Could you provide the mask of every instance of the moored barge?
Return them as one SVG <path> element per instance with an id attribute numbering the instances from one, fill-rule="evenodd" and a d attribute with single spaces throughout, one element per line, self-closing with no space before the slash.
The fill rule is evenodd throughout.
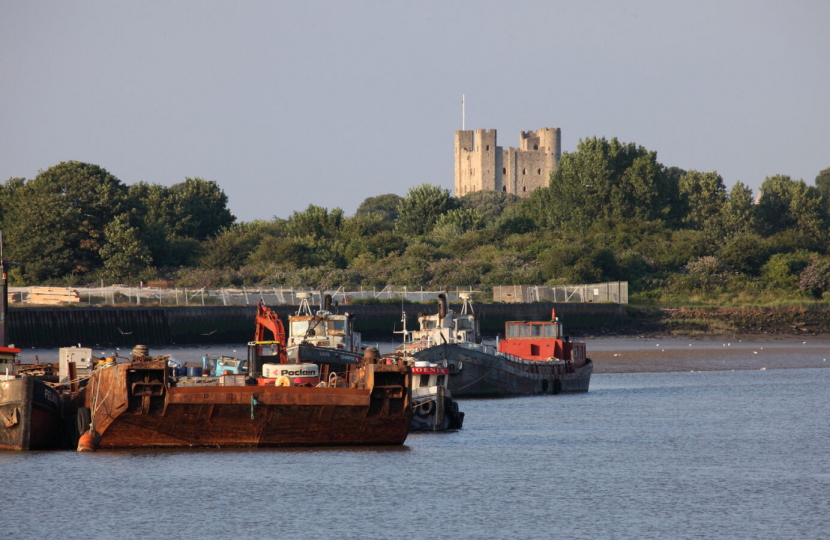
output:
<path id="1" fill-rule="evenodd" d="M 133 361 L 95 369 L 79 403 L 79 419 L 89 418 L 97 448 L 198 447 L 262 447 L 330 445 L 400 445 L 406 440 L 411 414 L 409 395 L 409 368 L 404 365 L 369 365 L 351 370 L 342 377 L 334 373 L 329 381 L 318 386 L 268 385 L 251 384 L 251 379 L 243 375 L 228 375 L 212 378 L 204 384 L 179 386 L 169 381 L 167 359 L 137 359 Z"/>
<path id="2" fill-rule="evenodd" d="M 0 347 L 0 364 L 3 372 L 0 378 L 0 450 L 39 450 L 57 448 L 61 442 L 62 424 L 64 403 L 61 393 L 36 376 L 26 374 L 20 375 L 16 373 L 18 365 L 15 361 L 21 352 L 18 348 Z"/>
<path id="3" fill-rule="evenodd" d="M 448 387 L 455 398 L 470 397 L 502 397 L 520 395 L 588 392 L 593 364 L 586 354 L 585 344 L 574 342 L 562 335 L 562 326 L 554 314 L 552 321 L 520 321 L 506 323 L 508 339 L 494 347 L 482 344 L 477 317 L 473 310 L 470 294 L 462 293 L 464 304 L 460 315 L 448 309 L 445 295 L 439 295 L 439 314 L 419 317 L 420 327 L 402 347 L 419 360 L 446 364 L 451 374 Z"/>

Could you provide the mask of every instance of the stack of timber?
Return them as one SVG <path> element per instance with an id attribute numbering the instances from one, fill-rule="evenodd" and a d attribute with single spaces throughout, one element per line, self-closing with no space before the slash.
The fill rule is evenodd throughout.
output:
<path id="1" fill-rule="evenodd" d="M 54 305 L 64 303 L 80 303 L 81 300 L 78 292 L 67 288 L 53 287 L 30 287 L 26 298 L 26 302 L 31 304 Z"/>

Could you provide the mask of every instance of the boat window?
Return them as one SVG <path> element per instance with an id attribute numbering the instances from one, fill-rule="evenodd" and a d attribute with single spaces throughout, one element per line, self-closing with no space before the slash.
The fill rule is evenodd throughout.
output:
<path id="1" fill-rule="evenodd" d="M 425 387 L 429 386 L 429 383 L 430 375 L 421 375 L 420 380 L 420 382 L 419 386 L 421 387 Z"/>
<path id="2" fill-rule="evenodd" d="M 542 325 L 536 324 L 532 326 L 532 336 L 535 337 L 541 337 L 543 333 L 542 329 Z"/>
<path id="3" fill-rule="evenodd" d="M 550 325 L 545 325 L 545 336 L 548 337 L 556 337 L 556 326 L 553 324 L 548 324 Z"/>
<path id="4" fill-rule="evenodd" d="M 520 327 L 519 325 L 520 333 L 520 337 L 529 337 L 530 335 L 530 325 L 521 325 Z"/>
<path id="5" fill-rule="evenodd" d="M 472 322 L 468 319 L 457 319 L 457 329 L 460 330 L 472 330 L 473 326 Z"/>
<path id="6" fill-rule="evenodd" d="M 345 333 L 346 329 L 346 320 L 328 320 L 328 331 L 343 332 Z"/>
<path id="7" fill-rule="evenodd" d="M 517 337 L 518 335 L 518 326 L 516 325 L 508 325 L 507 328 L 507 337 Z"/>
<path id="8" fill-rule="evenodd" d="M 291 335 L 297 336 L 298 335 L 303 335 L 308 329 L 309 324 L 308 321 L 296 321 L 291 323 Z"/>
<path id="9" fill-rule="evenodd" d="M 424 321 L 424 329 L 432 329 L 436 328 L 436 321 L 428 319 Z"/>

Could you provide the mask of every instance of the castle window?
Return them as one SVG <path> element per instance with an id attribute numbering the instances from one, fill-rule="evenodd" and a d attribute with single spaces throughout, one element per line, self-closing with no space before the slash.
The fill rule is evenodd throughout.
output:
<path id="1" fill-rule="evenodd" d="M 526 175 L 526 169 L 523 169 L 523 170 L 522 174 L 525 175 Z"/>
<path id="2" fill-rule="evenodd" d="M 490 152 L 489 151 L 490 147 L 489 145 L 486 145 L 486 151 Z"/>
<path id="3" fill-rule="evenodd" d="M 523 189 L 523 193 L 524 192 L 528 191 L 526 190 L 526 186 L 523 186 L 522 191 Z"/>
<path id="4" fill-rule="evenodd" d="M 537 174 L 541 174 L 541 169 L 537 169 Z"/>
<path id="5" fill-rule="evenodd" d="M 538 150 L 538 144 L 534 144 L 534 150 Z"/>
<path id="6" fill-rule="evenodd" d="M 503 174 L 507 174 L 507 172 L 506 168 L 507 167 L 503 168 Z"/>
<path id="7" fill-rule="evenodd" d="M 506 186 L 503 186 L 503 192 L 506 192 Z"/>

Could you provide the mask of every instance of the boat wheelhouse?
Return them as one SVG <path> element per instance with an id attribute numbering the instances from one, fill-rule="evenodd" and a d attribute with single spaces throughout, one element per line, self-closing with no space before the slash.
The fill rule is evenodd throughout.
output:
<path id="1" fill-rule="evenodd" d="M 439 294 L 439 309 L 437 314 L 418 316 L 419 329 L 409 332 L 404 328 L 403 332 L 395 332 L 404 334 L 404 341 L 403 350 L 417 350 L 437 344 L 453 344 L 457 343 L 480 344 L 481 338 L 478 320 L 471 302 L 472 292 L 461 292 L 459 296 L 463 302 L 461 312 L 457 314 L 449 308 L 445 293 Z"/>
<path id="2" fill-rule="evenodd" d="M 553 309 L 551 321 L 510 321 L 505 324 L 505 339 L 498 341 L 498 351 L 528 360 L 541 361 L 553 359 L 564 360 L 572 360 L 578 365 L 584 365 L 586 358 L 586 344 L 582 342 L 573 342 L 568 336 L 564 336 L 562 324 L 556 316 Z"/>
<path id="3" fill-rule="evenodd" d="M 296 315 L 289 317 L 289 326 L 287 344 L 288 348 L 302 344 L 342 350 L 349 352 L 359 353 L 362 345 L 361 334 L 354 331 L 354 324 L 353 315 L 348 313 L 342 314 L 331 313 L 331 297 L 326 294 L 323 308 L 312 313 L 308 300 L 309 293 L 298 293 L 296 297 L 300 299 L 300 305 Z"/>

